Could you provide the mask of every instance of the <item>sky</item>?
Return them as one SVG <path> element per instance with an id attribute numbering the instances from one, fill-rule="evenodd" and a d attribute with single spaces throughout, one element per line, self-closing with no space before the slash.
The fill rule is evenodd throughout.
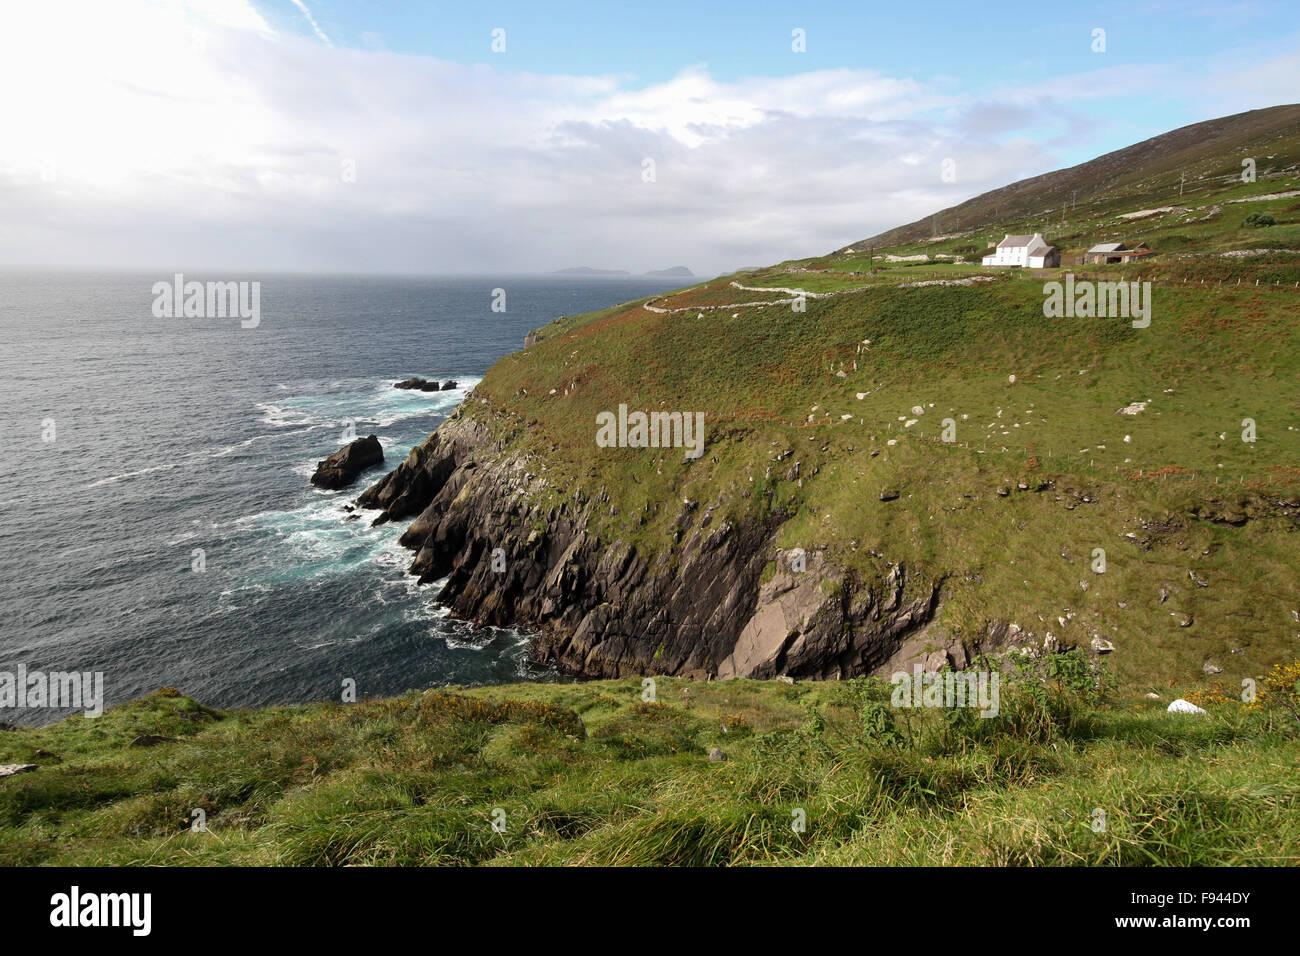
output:
<path id="1" fill-rule="evenodd" d="M 366 0 L 0 0 L 0 265 L 219 270 L 239 279 L 279 271 L 367 273 L 527 273 L 582 266 L 639 272 L 683 264 L 702 276 L 823 253 L 1019 179 L 1071 165 L 1191 122 L 1300 100 L 1300 3 L 1137 0 L 1119 5 L 1058 5 L 1030 14 L 1023 5 L 959 3 L 593 2 L 443 3 Z"/>

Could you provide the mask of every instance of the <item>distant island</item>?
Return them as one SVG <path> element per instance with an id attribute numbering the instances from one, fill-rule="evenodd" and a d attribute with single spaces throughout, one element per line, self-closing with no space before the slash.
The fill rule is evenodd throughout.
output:
<path id="1" fill-rule="evenodd" d="M 629 276 L 633 274 L 626 270 L 610 270 L 582 266 L 555 270 L 548 274 L 559 275 L 600 276 Z M 676 266 L 665 269 L 648 271 L 642 274 L 647 277 L 688 278 L 694 277 L 694 273 L 685 266 Z"/>

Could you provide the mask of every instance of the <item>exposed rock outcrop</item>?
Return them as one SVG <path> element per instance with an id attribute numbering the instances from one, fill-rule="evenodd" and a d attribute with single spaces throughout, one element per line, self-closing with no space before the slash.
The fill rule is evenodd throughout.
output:
<path id="1" fill-rule="evenodd" d="M 834 679 L 872 672 L 890 659 L 904 639 L 930 623 L 938 608 L 939 586 L 919 586 L 910 597 L 905 588 L 906 570 L 900 565 L 892 567 L 876 590 L 839 569 L 829 566 L 820 553 L 807 554 L 805 571 L 786 571 L 783 554 L 778 553 L 776 573 L 759 588 L 754 611 L 740 632 L 730 655 L 719 664 L 718 677 L 772 678 L 780 674 L 797 678 Z"/>
<path id="2" fill-rule="evenodd" d="M 415 516 L 400 540 L 416 552 L 411 569 L 425 583 L 446 578 L 440 600 L 459 616 L 484 624 L 537 629 L 534 657 L 576 674 L 605 677 L 652 673 L 697 676 L 831 678 L 863 674 L 887 660 L 905 637 L 928 624 L 938 607 L 939 584 L 910 581 L 903 566 L 891 567 L 880 582 L 861 581 L 814 552 L 803 571 L 794 571 L 772 542 L 784 516 L 762 521 L 727 521 L 690 502 L 679 517 L 676 545 L 649 555 L 624 542 L 601 540 L 592 533 L 597 508 L 609 511 L 607 496 L 568 488 L 560 504 L 540 505 L 539 479 L 504 439 L 469 414 L 456 413 L 387 477 L 359 496 L 358 506 L 381 510 L 375 523 Z M 770 561 L 777 569 L 765 582 L 761 580 Z"/>
<path id="3" fill-rule="evenodd" d="M 413 377 L 395 383 L 393 388 L 408 390 L 416 390 L 424 392 L 434 392 L 452 390 L 459 386 L 455 380 L 450 380 L 440 383 L 435 380 L 428 380 L 417 377 Z"/>
<path id="4" fill-rule="evenodd" d="M 328 457 L 320 461 L 311 479 L 312 484 L 327 489 L 339 489 L 351 485 L 364 470 L 384 460 L 381 444 L 374 434 L 355 440 Z"/>

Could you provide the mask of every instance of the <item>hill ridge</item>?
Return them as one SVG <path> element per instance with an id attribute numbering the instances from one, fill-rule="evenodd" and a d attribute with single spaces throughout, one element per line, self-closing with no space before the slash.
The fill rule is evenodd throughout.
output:
<path id="1" fill-rule="evenodd" d="M 1023 179 L 989 191 L 911 222 L 840 248 L 837 253 L 860 251 L 865 247 L 895 246 L 931 237 L 938 231 L 950 233 L 987 228 L 995 223 L 1046 215 L 1068 202 L 1089 201 L 1102 198 L 1106 191 L 1129 185 L 1138 186 L 1158 177 L 1219 162 L 1225 153 L 1252 145 L 1261 145 L 1272 137 L 1300 126 L 1300 103 L 1258 109 L 1190 124 L 1066 168 Z M 1215 166 L 1212 174 L 1207 168 L 1189 184 L 1194 190 L 1206 177 L 1220 172 L 1224 175 L 1240 174 L 1240 165 L 1233 168 Z M 1267 171 L 1260 162 L 1259 176 Z"/>

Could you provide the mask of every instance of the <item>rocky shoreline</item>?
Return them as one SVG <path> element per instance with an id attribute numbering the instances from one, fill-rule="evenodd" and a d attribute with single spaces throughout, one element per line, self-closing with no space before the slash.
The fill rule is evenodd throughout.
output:
<path id="1" fill-rule="evenodd" d="M 625 542 L 597 540 L 588 532 L 596 508 L 609 508 L 607 495 L 579 488 L 567 494 L 563 504 L 544 509 L 531 503 L 538 476 L 475 416 L 489 413 L 463 406 L 400 465 L 357 499 L 358 508 L 380 510 L 375 523 L 415 517 L 400 542 L 416 553 L 410 569 L 423 583 L 446 579 L 440 599 L 457 615 L 480 624 L 538 630 L 533 657 L 573 674 L 591 677 L 667 674 L 705 679 L 719 677 L 834 679 L 868 673 L 896 660 L 901 648 L 915 648 L 929 667 L 965 662 L 961 646 L 933 648 L 944 636 L 932 630 L 940 600 L 940 582 L 915 581 L 905 566 L 895 563 L 882 581 L 862 581 L 816 552 L 806 555 L 806 570 L 792 571 L 791 556 L 773 544 L 782 520 L 742 525 L 712 520 L 711 509 L 683 503 L 676 546 L 659 555 L 644 555 Z M 777 569 L 764 581 L 762 572 L 771 561 Z"/>

